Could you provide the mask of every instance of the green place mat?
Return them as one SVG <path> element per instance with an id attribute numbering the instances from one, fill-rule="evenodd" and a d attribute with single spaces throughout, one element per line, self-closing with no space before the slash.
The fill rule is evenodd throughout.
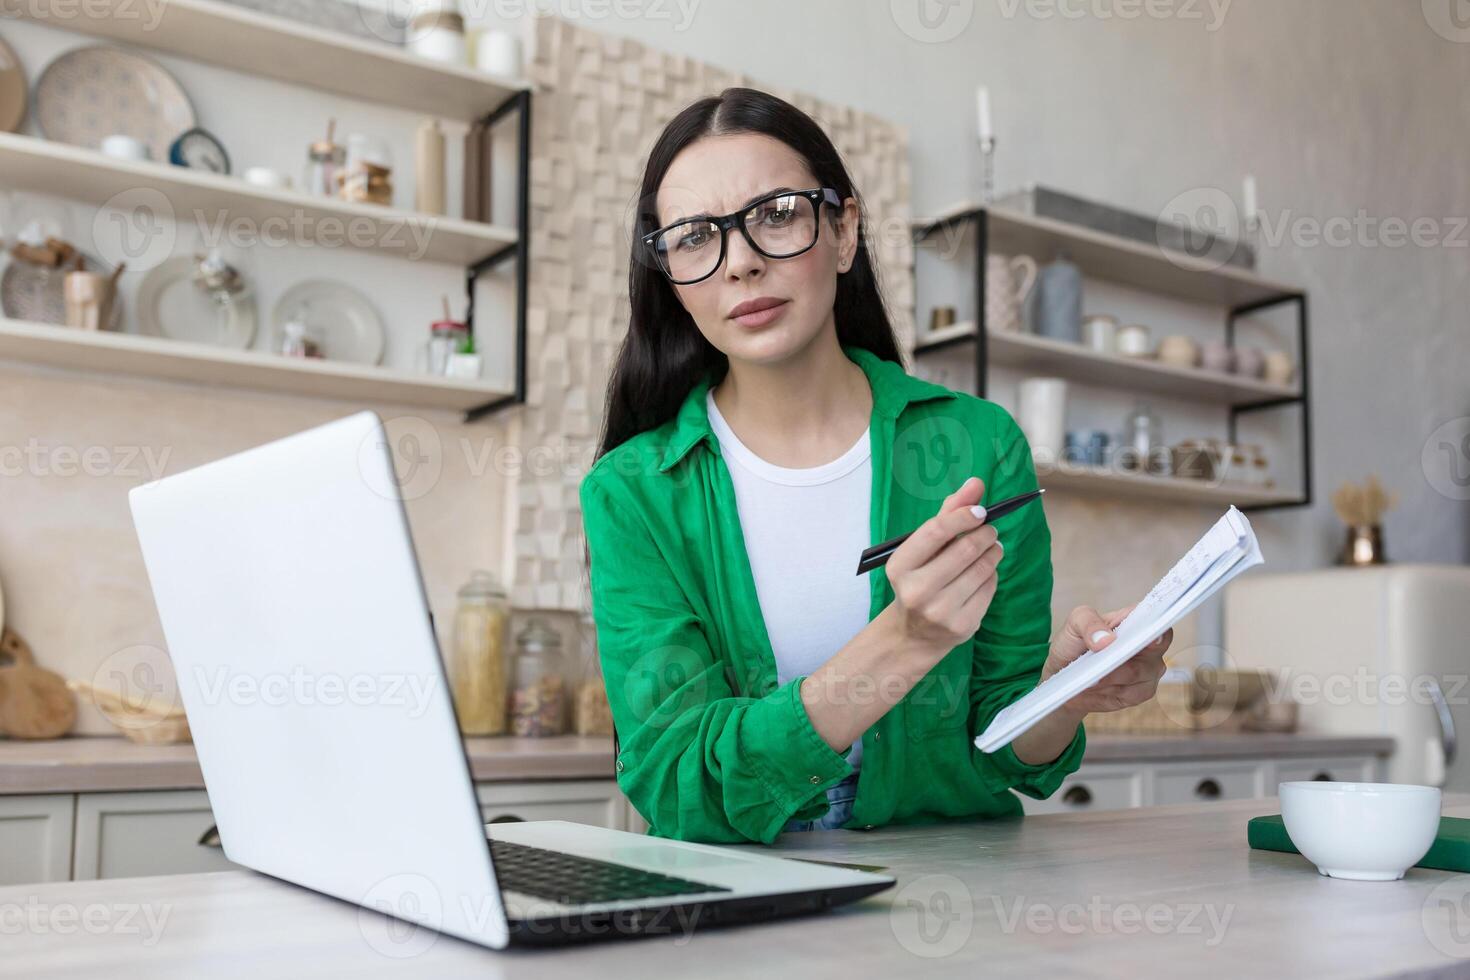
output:
<path id="1" fill-rule="evenodd" d="M 1434 842 L 1427 853 L 1414 867 L 1462 872 L 1470 872 L 1470 818 L 1443 816 Z M 1281 815 L 1253 817 L 1248 822 L 1248 842 L 1250 847 L 1257 849 L 1298 853 L 1286 830 Z"/>

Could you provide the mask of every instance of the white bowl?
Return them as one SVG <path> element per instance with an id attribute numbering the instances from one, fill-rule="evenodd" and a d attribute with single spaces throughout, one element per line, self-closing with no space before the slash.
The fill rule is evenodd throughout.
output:
<path id="1" fill-rule="evenodd" d="M 1283 822 L 1294 846 L 1326 877 L 1378 881 L 1397 880 L 1426 854 L 1436 837 L 1441 815 L 1441 791 L 1435 787 L 1396 784 L 1295 781 L 1278 784 Z"/>

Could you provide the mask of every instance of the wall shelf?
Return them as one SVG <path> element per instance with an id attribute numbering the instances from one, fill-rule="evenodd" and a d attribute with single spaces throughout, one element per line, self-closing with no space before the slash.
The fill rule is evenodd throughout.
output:
<path id="1" fill-rule="evenodd" d="M 0 170 L 8 187 L 44 193 L 101 206 L 120 193 L 140 189 L 156 190 L 167 199 L 179 223 L 210 225 L 222 216 L 229 221 L 247 220 L 258 235 L 289 238 L 300 232 L 301 244 L 333 245 L 370 250 L 423 261 L 468 265 L 517 242 L 517 229 L 384 207 L 255 186 L 235 177 L 149 161 L 130 161 L 113 158 L 94 150 L 21 135 L 0 133 Z"/>
<path id="2" fill-rule="evenodd" d="M 1234 505 L 1243 509 L 1286 505 L 1296 502 L 1296 494 L 1278 489 L 1212 483 L 1204 480 L 1134 473 L 1078 464 L 1064 464 L 1054 467 L 1038 467 L 1038 484 L 1046 489 L 1065 490 L 1129 498 L 1138 498 L 1223 506 Z"/>
<path id="3" fill-rule="evenodd" d="M 1081 345 L 1030 334 L 990 332 L 987 339 L 990 364 L 1061 377 L 1083 383 L 1155 393 L 1190 400 L 1236 405 L 1299 397 L 1300 391 L 1296 385 L 1278 385 L 1258 379 L 1193 368 L 1177 367 L 1149 359 L 1138 359 L 1095 352 Z M 955 326 L 954 332 L 931 344 L 915 344 L 914 354 L 923 354 L 974 341 L 974 323 Z"/>
<path id="4" fill-rule="evenodd" d="M 915 346 L 914 357 L 967 346 L 974 350 L 976 394 L 985 398 L 990 364 L 1064 377 L 1117 390 L 1157 393 L 1228 406 L 1228 442 L 1235 443 L 1241 416 L 1287 406 L 1299 407 L 1301 492 L 1227 486 L 1212 487 L 1202 481 L 1159 478 L 1098 468 L 1066 467 L 1041 480 L 1044 486 L 1208 503 L 1235 503 L 1246 511 L 1310 505 L 1312 501 L 1312 434 L 1309 386 L 1310 377 L 1308 299 L 1305 291 L 1235 267 L 1067 223 L 1002 209 L 963 205 L 912 226 L 916 246 L 940 244 L 944 258 L 967 253 L 973 256 L 977 326 L 947 328 L 941 337 Z M 1025 254 L 1043 262 L 1065 253 L 1085 275 L 1159 296 L 1225 308 L 1225 343 L 1233 348 L 1237 320 L 1268 309 L 1291 305 L 1295 311 L 1299 383 L 1283 387 L 1252 379 L 1093 352 L 1079 345 L 1026 334 L 991 333 L 986 327 L 987 258 L 993 250 L 998 254 Z"/>
<path id="5" fill-rule="evenodd" d="M 92 331 L 0 318 L 0 358 L 70 370 L 338 399 L 368 404 L 382 402 L 461 412 L 509 394 L 505 388 L 484 382 L 453 379 L 366 365 L 310 359 L 287 358 L 261 351 L 228 349 L 139 335 Z"/>
<path id="6" fill-rule="evenodd" d="M 495 77 L 472 68 L 431 61 L 393 44 L 361 38 L 210 0 L 169 0 L 159 5 L 134 0 L 90 0 L 83 4 L 14 4 L 8 15 L 52 27 L 143 47 L 208 64 L 305 86 L 375 104 L 464 121 L 473 120 L 497 104 L 528 88 L 524 80 Z"/>

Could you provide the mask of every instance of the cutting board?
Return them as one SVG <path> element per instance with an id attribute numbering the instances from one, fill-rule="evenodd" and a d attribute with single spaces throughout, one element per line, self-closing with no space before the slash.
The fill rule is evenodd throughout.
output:
<path id="1" fill-rule="evenodd" d="M 1426 854 L 1414 867 L 1462 872 L 1470 872 L 1470 819 L 1442 815 L 1436 839 Z M 1300 853 L 1291 841 L 1281 816 L 1277 814 L 1252 818 L 1248 822 L 1248 842 L 1251 848 L 1294 853 Z"/>

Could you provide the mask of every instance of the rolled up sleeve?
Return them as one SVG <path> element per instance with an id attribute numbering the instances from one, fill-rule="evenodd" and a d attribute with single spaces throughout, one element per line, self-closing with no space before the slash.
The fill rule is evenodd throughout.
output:
<path id="1" fill-rule="evenodd" d="M 832 749 L 813 727 L 800 695 L 801 676 L 755 698 L 735 693 L 725 667 L 712 652 L 706 630 L 650 530 L 616 480 L 602 481 L 595 472 L 583 480 L 579 490 L 584 528 L 590 555 L 590 583 L 598 648 L 619 743 L 616 766 L 618 784 L 656 836 L 711 842 L 774 841 L 790 818 L 811 819 L 826 811 L 825 789 L 854 771 L 842 754 Z"/>

